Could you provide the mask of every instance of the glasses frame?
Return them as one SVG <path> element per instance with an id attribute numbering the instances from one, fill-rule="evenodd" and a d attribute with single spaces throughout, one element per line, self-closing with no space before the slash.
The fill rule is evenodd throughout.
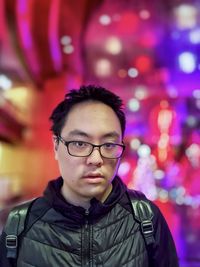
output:
<path id="1" fill-rule="evenodd" d="M 62 138 L 61 136 L 57 136 L 57 140 L 62 142 L 67 148 L 68 154 L 75 157 L 86 157 L 90 156 L 93 152 L 94 148 L 97 147 L 101 156 L 101 157 L 109 159 L 117 159 L 121 158 L 123 154 L 125 149 L 125 145 L 124 144 L 112 143 L 110 142 L 104 143 L 100 145 L 96 145 L 89 142 L 78 140 L 67 141 Z M 88 155 L 84 156 L 79 156 L 71 154 L 69 150 L 69 144 L 74 142 L 82 142 L 88 144 L 92 146 L 92 150 L 91 151 Z M 122 147 L 122 151 L 120 155 L 121 156 L 115 157 L 106 157 L 102 155 L 101 151 L 101 147 L 105 145 L 106 144 L 112 144 Z"/>

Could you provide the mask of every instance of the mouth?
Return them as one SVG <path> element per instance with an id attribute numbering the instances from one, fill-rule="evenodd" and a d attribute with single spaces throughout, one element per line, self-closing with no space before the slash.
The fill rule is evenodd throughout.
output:
<path id="1" fill-rule="evenodd" d="M 99 173 L 94 173 L 96 174 L 92 173 L 89 173 L 85 175 L 84 174 L 83 179 L 84 179 L 88 181 L 88 182 L 97 183 L 103 180 L 101 179 L 104 179 L 104 176 L 103 175 Z"/>
<path id="2" fill-rule="evenodd" d="M 103 178 L 104 176 L 102 174 L 98 173 L 89 173 L 85 175 L 84 174 L 83 178 L 92 178 L 90 179 L 95 178 Z"/>

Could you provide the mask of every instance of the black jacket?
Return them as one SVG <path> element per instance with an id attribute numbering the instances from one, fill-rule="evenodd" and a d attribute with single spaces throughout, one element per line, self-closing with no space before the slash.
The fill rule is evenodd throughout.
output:
<path id="1" fill-rule="evenodd" d="M 91 206 L 88 214 L 83 207 L 74 206 L 66 202 L 60 193 L 60 189 L 62 185 L 62 178 L 50 182 L 41 199 L 48 205 L 48 210 L 30 229 L 21 240 L 17 263 L 17 267 L 58 267 L 65 266 L 73 267 L 77 266 L 90 267 L 153 267 L 178 267 L 178 262 L 175 247 L 168 227 L 162 215 L 157 207 L 152 203 L 155 240 L 155 244 L 149 248 L 149 257 L 143 237 L 140 230 L 140 226 L 134 219 L 132 212 L 130 201 L 127 195 L 127 188 L 117 176 L 113 182 L 113 189 L 109 197 L 103 204 L 95 199 L 91 199 Z M 7 261 L 4 242 L 4 233 L 0 242 L 0 267 L 11 267 L 10 263 Z M 29 220 L 35 216 L 35 212 L 39 208 L 36 201 L 29 214 Z"/>

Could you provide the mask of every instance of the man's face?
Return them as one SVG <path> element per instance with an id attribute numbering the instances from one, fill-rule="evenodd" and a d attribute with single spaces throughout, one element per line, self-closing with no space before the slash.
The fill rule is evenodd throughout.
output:
<path id="1" fill-rule="evenodd" d="M 95 197 L 101 201 L 104 201 L 109 194 L 112 188 L 111 182 L 116 174 L 119 164 L 120 159 L 109 159 L 101 157 L 98 147 L 94 149 L 91 155 L 84 157 L 76 157 L 69 155 L 66 147 L 60 140 L 57 146 L 55 142 L 55 157 L 58 162 L 60 171 L 64 181 L 62 193 L 67 200 L 76 205 L 80 205 L 83 201 L 88 201 L 92 198 Z M 122 135 L 120 123 L 118 118 L 112 109 L 108 106 L 100 102 L 89 101 L 77 104 L 72 108 L 68 115 L 61 133 L 61 137 L 66 141 L 86 141 L 98 145 L 109 142 L 118 143 L 122 143 Z"/>

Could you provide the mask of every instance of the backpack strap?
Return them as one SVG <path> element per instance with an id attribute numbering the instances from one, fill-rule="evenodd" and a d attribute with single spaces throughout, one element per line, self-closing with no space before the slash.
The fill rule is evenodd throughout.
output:
<path id="1" fill-rule="evenodd" d="M 8 216 L 8 218 L 5 226 L 4 231 L 6 233 L 5 246 L 6 244 L 7 254 L 7 258 L 12 258 L 12 259 L 17 257 L 18 237 L 23 231 L 25 227 L 25 222 L 28 211 L 33 201 L 33 200 L 25 202 L 22 204 L 17 206 L 11 210 Z"/>
<path id="2" fill-rule="evenodd" d="M 140 224 L 141 231 L 143 235 L 146 245 L 148 246 L 154 243 L 155 243 L 154 234 L 154 226 L 152 221 L 154 214 L 152 210 L 151 206 L 148 200 L 143 193 L 134 190 L 130 190 L 129 189 L 128 194 L 131 204 L 133 212 L 133 215 L 136 221 L 138 221 Z"/>
<path id="3" fill-rule="evenodd" d="M 34 199 L 17 206 L 13 209 L 10 212 L 5 226 L 4 231 L 6 235 L 5 244 L 7 249 L 7 253 L 6 257 L 14 261 L 15 262 L 17 258 L 19 243 L 19 238 L 27 232 L 37 220 L 39 220 L 50 208 L 50 207 L 47 203 L 42 197 L 41 197 Z"/>

